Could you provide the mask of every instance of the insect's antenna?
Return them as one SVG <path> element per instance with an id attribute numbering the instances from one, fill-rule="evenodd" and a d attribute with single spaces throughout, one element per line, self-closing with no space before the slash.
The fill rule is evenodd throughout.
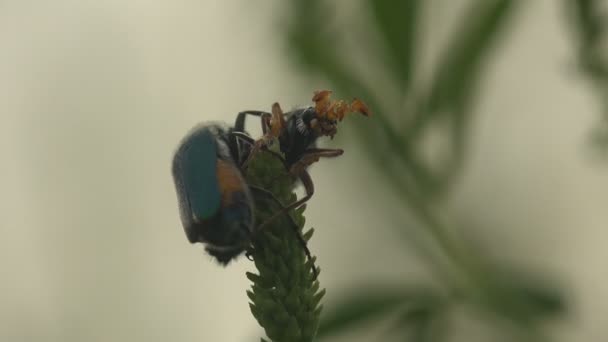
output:
<path id="1" fill-rule="evenodd" d="M 318 271 L 313 258 L 308 247 L 306 242 L 300 232 L 297 225 L 289 213 L 285 211 L 285 217 L 286 215 L 291 224 L 290 225 L 297 239 L 305 253 L 307 259 L 311 264 L 313 275 L 313 282 L 317 279 L 318 275 Z M 278 199 L 270 192 L 266 190 L 259 187 L 249 185 L 250 189 L 258 194 L 262 194 L 268 198 L 272 199 L 276 204 L 283 208 L 285 208 Z M 261 225 L 266 225 L 267 221 Z"/>

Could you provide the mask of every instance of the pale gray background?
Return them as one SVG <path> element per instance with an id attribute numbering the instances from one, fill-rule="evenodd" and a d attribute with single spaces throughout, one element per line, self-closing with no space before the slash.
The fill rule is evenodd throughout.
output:
<path id="1" fill-rule="evenodd" d="M 170 171 L 171 154 L 182 135 L 197 122 L 208 120 L 232 121 L 236 112 L 245 108 L 266 109 L 276 100 L 286 108 L 307 103 L 313 90 L 327 87 L 321 82 L 307 80 L 292 68 L 277 37 L 279 1 L 257 3 L 246 1 L 14 1 L 0 2 L 0 341 L 252 341 L 260 333 L 249 311 L 245 291 L 249 285 L 243 273 L 253 267 L 244 258 L 224 270 L 213 263 L 200 246 L 189 246 L 180 226 Z M 554 325 L 553 333 L 562 341 L 605 341 L 608 336 L 608 271 L 606 265 L 608 178 L 606 166 L 591 160 L 586 138 L 600 108 L 573 68 L 573 51 L 557 0 L 530 1 L 491 64 L 484 86 L 469 165 L 445 213 L 483 228 L 465 232 L 488 245 L 495 256 L 522 265 L 538 267 L 555 276 L 572 294 L 573 310 L 569 319 Z M 412 265 L 393 262 L 409 256 L 389 227 L 403 210 L 392 205 L 385 189 L 375 183 L 377 175 L 359 154 L 356 145 L 346 139 L 340 142 L 348 152 L 340 159 L 319 163 L 312 171 L 318 191 L 307 212 L 308 222 L 318 230 L 310 246 L 323 270 L 321 281 L 334 299 L 344 287 L 381 278 L 406 279 L 425 273 L 412 255 Z M 435 1 L 445 25 L 430 28 L 439 43 L 455 17 L 453 9 L 464 2 Z M 484 327 L 469 323 L 471 334 L 483 336 Z M 349 1 L 342 1 L 347 18 Z"/>

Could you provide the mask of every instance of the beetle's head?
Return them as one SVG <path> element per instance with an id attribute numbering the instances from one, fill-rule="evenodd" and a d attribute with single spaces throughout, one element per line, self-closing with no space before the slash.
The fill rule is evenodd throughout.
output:
<path id="1" fill-rule="evenodd" d="M 365 103 L 358 99 L 354 99 L 349 103 L 342 100 L 335 101 L 330 99 L 332 91 L 326 90 L 321 91 L 315 91 L 312 101 L 315 103 L 314 108 L 316 113 L 316 117 L 310 123 L 312 129 L 313 129 L 320 135 L 329 136 L 332 138 L 337 132 L 337 125 L 347 114 L 357 112 L 369 117 L 371 113 Z"/>

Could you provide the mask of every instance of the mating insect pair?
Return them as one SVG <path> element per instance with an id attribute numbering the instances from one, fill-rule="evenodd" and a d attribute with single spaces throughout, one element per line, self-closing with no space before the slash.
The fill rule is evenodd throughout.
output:
<path id="1" fill-rule="evenodd" d="M 288 214 L 289 210 L 299 207 L 312 197 L 314 190 L 313 181 L 305 168 L 322 158 L 340 156 L 344 151 L 337 149 L 320 149 L 315 147 L 316 139 L 322 136 L 335 136 L 338 124 L 348 112 L 359 112 L 367 116 L 369 112 L 364 103 L 356 99 L 349 103 L 329 100 L 330 91 L 315 92 L 313 100 L 316 105 L 284 113 L 276 102 L 272 107 L 272 113 L 260 111 L 245 111 L 238 114 L 234 127 L 230 128 L 217 124 L 198 125 L 181 141 L 173 160 L 172 171 L 177 193 L 181 220 L 188 240 L 192 243 L 200 242 L 205 244 L 207 252 L 224 265 L 251 247 L 251 236 L 281 215 L 287 216 L 309 259 L 310 254 L 296 224 Z M 265 150 L 273 141 L 278 141 L 282 155 L 275 153 L 292 175 L 300 179 L 307 195 L 293 203 L 284 206 L 267 190 L 248 184 L 243 176 L 250 162 L 260 150 Z M 254 202 L 252 193 L 275 201 L 281 209 L 255 228 L 254 213 Z M 259 117 L 262 123 L 263 137 L 255 141 L 245 130 L 245 120 L 247 115 Z"/>

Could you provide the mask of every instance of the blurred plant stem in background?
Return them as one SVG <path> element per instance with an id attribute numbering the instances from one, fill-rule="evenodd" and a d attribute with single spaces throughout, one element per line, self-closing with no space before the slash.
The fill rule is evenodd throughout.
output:
<path id="1" fill-rule="evenodd" d="M 423 28 L 436 24 L 427 22 L 431 2 L 418 0 L 363 0 L 365 18 L 352 19 L 350 24 L 335 25 L 329 2 L 318 0 L 294 0 L 289 3 L 290 11 L 285 38 L 291 54 L 304 72 L 323 76 L 340 96 L 358 97 L 366 101 L 374 113 L 374 118 L 356 127 L 358 138 L 367 155 L 383 176 L 379 178 L 395 191 L 402 204 L 411 210 L 418 222 L 420 230 L 432 238 L 435 246 L 423 246 L 431 271 L 438 276 L 436 283 L 419 285 L 405 283 L 397 287 L 378 280 L 377 288 L 352 289 L 352 294 L 328 310 L 322 319 L 319 336 L 338 334 L 353 324 L 392 314 L 397 316 L 397 325 L 390 335 L 402 340 L 407 335 L 414 341 L 437 341 L 445 337 L 448 328 L 445 322 L 455 307 L 465 308 L 494 324 L 500 337 L 507 331 L 521 340 L 546 340 L 540 322 L 565 310 L 561 294 L 522 272 L 507 271 L 510 267 L 494 263 L 453 234 L 449 222 L 439 216 L 440 205 L 466 160 L 469 132 L 476 102 L 477 88 L 482 80 L 484 65 L 498 43 L 509 22 L 526 2 L 517 0 L 472 0 L 441 51 L 430 73 L 421 74 L 420 48 L 427 38 Z M 343 43 L 354 40 L 358 45 L 356 52 Z M 433 253 L 436 248 L 441 251 L 440 257 Z"/>
<path id="2" fill-rule="evenodd" d="M 578 49 L 578 62 L 580 70 L 589 82 L 601 104 L 603 115 L 592 136 L 594 143 L 603 150 L 603 155 L 608 155 L 608 3 L 604 0 L 565 0 L 565 10 L 571 21 Z"/>

